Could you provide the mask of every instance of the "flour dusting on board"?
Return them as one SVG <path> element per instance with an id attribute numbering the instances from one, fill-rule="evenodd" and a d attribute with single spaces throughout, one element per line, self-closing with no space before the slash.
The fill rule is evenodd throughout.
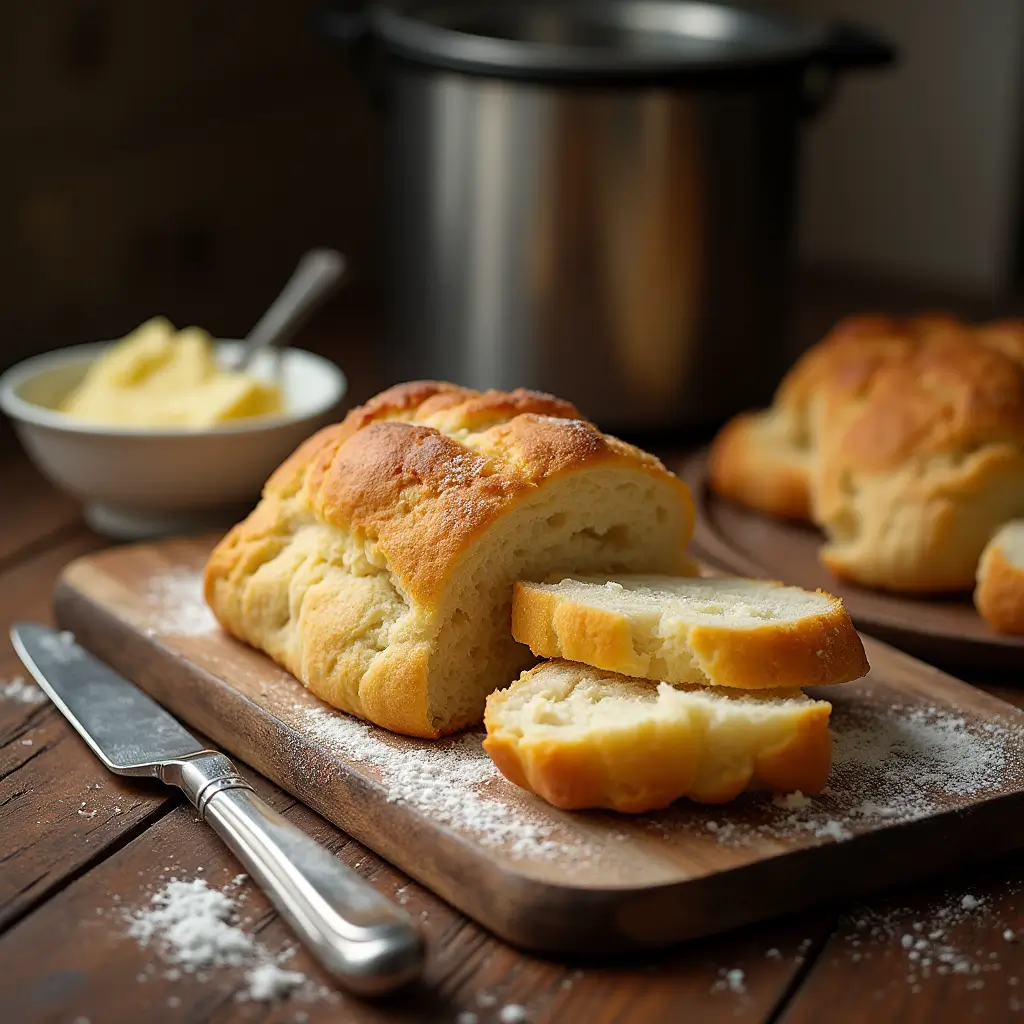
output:
<path id="1" fill-rule="evenodd" d="M 484 846 L 503 847 L 515 857 L 593 861 L 609 843 L 628 842 L 630 833 L 620 830 L 625 821 L 662 835 L 702 834 L 725 846 L 740 846 L 766 840 L 805 843 L 808 838 L 841 842 L 864 830 L 910 821 L 986 796 L 1020 776 L 1024 762 L 1024 732 L 1011 717 L 1019 714 L 1008 706 L 1004 722 L 971 722 L 952 711 L 923 705 L 881 704 L 862 693 L 835 703 L 833 717 L 833 768 L 827 789 L 820 796 L 749 794 L 726 806 L 706 807 L 683 801 L 662 812 L 628 819 L 591 812 L 587 822 L 606 826 L 605 840 L 596 841 L 591 828 L 584 840 L 564 817 L 506 782 L 481 747 L 481 734 L 471 733 L 443 741 L 418 741 L 389 735 L 357 719 L 320 705 L 295 708 L 295 724 L 330 754 L 376 769 L 391 801 L 405 805 L 436 822 L 473 836 Z"/>
<path id="2" fill-rule="evenodd" d="M 791 812 L 776 815 L 761 832 L 803 832 L 840 841 L 851 837 L 858 827 L 907 822 L 939 812 L 945 807 L 994 792 L 1022 772 L 1021 732 L 1004 723 L 972 722 L 948 710 L 925 706 L 877 705 L 863 699 L 836 707 L 833 726 L 833 766 L 828 787 L 819 798 L 774 802 L 775 808 Z"/>
<path id="3" fill-rule="evenodd" d="M 295 712 L 303 730 L 329 751 L 351 761 L 371 765 L 379 771 L 391 802 L 405 804 L 435 821 L 474 835 L 485 846 L 505 846 L 514 857 L 575 856 L 589 858 L 597 851 L 551 819 L 551 815 L 527 806 L 509 807 L 507 785 L 481 745 L 482 733 L 468 733 L 449 740 L 421 741 L 389 735 L 360 720 L 322 706 L 300 706 Z M 491 786 L 496 790 L 494 795 L 487 792 Z"/>
<path id="4" fill-rule="evenodd" d="M 218 624 L 203 595 L 203 575 L 201 571 L 182 568 L 172 568 L 149 577 L 143 596 L 148 627 L 146 631 L 148 635 L 201 635 L 215 630 Z"/>

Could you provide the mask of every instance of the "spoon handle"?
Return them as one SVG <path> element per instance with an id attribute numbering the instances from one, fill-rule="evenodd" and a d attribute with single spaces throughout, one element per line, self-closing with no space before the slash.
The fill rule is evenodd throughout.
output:
<path id="1" fill-rule="evenodd" d="M 246 369 L 257 352 L 265 348 L 286 344 L 313 314 L 337 289 L 345 275 L 346 261 L 342 254 L 330 249 L 315 249 L 304 254 L 290 279 L 278 297 L 249 333 L 235 368 L 240 371 Z"/>

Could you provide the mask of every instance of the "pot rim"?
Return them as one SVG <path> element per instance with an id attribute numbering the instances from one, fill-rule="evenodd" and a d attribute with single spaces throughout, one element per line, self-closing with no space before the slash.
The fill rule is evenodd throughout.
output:
<path id="1" fill-rule="evenodd" d="M 839 23 L 827 24 L 772 10 L 716 0 L 491 0 L 486 5 L 465 0 L 382 0 L 357 13 L 334 12 L 325 23 L 326 34 L 349 41 L 369 37 L 400 58 L 437 68 L 492 77 L 590 83 L 606 80 L 642 82 L 716 79 L 800 70 L 815 61 L 837 69 L 890 64 L 895 54 L 887 44 L 865 30 Z M 550 39 L 552 29 L 556 37 L 560 31 L 580 31 L 580 38 Z M 494 29 L 488 33 L 481 19 L 491 19 Z M 536 19 L 547 19 L 546 32 Z"/>

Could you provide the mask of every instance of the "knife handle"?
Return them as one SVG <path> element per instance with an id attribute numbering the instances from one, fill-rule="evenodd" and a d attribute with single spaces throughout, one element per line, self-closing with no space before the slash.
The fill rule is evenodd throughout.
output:
<path id="1" fill-rule="evenodd" d="M 236 771 L 228 758 L 213 751 L 180 761 L 175 770 L 167 772 L 164 780 L 180 787 L 269 898 L 273 905 L 325 968 L 345 988 L 358 995 L 380 995 L 394 990 L 419 976 L 424 962 L 424 942 L 412 919 L 326 849 L 268 805 Z"/>

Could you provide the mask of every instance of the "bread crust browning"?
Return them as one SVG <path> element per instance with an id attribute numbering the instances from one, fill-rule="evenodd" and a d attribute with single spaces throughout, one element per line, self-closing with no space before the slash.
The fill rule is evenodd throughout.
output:
<path id="1" fill-rule="evenodd" d="M 1009 559 L 1003 549 L 1001 539 L 998 534 L 986 548 L 979 563 L 974 599 L 977 610 L 993 629 L 1000 633 L 1011 635 L 1024 635 L 1024 570 Z"/>
<path id="2" fill-rule="evenodd" d="M 786 441 L 771 411 L 741 414 L 723 427 L 710 450 L 707 463 L 708 481 L 714 492 L 768 514 L 800 521 L 809 521 L 811 514 L 810 477 L 806 454 Z"/>
<path id="3" fill-rule="evenodd" d="M 606 435 L 585 420 L 561 418 L 576 410 L 567 402 L 524 391 L 478 393 L 441 384 L 433 394 L 424 382 L 390 389 L 334 427 L 327 427 L 298 450 L 269 480 L 264 494 L 286 499 L 299 491 L 317 520 L 371 537 L 386 551 L 389 565 L 411 597 L 426 602 L 437 599 L 452 561 L 496 519 L 548 478 L 602 464 L 622 463 L 665 480 L 672 478 L 661 462 L 649 454 Z M 473 450 L 428 423 L 439 416 L 450 429 L 468 430 L 483 427 Z M 462 396 L 468 406 L 467 419 L 460 419 L 456 399 Z M 693 509 L 687 488 L 679 481 L 679 496 Z M 410 529 L 410 509 L 415 505 L 415 529 Z M 419 406 L 409 405 L 414 398 L 423 398 Z M 359 444 L 348 443 L 358 434 Z"/>
<path id="4" fill-rule="evenodd" d="M 863 677 L 870 669 L 861 639 L 840 598 L 818 591 L 831 602 L 823 613 L 791 622 L 768 623 L 759 627 L 742 629 L 695 623 L 678 642 L 689 648 L 708 685 L 750 690 L 837 684 Z M 637 653 L 642 638 L 635 636 L 627 615 L 591 605 L 517 581 L 513 598 L 513 636 L 540 657 L 566 659 L 624 675 L 662 680 L 673 683 L 689 683 L 693 679 L 650 674 L 651 658 Z"/>
<path id="5" fill-rule="evenodd" d="M 632 482 L 649 481 L 671 509 L 669 523 L 643 557 L 661 556 L 678 568 L 692 529 L 693 511 L 688 489 L 653 456 L 598 431 L 567 401 L 524 390 L 485 393 L 428 380 L 391 388 L 307 440 L 269 478 L 257 508 L 226 535 L 210 555 L 204 578 L 205 597 L 221 625 L 234 636 L 268 654 L 328 703 L 398 732 L 430 738 L 478 722 L 483 704 L 438 721 L 429 683 L 438 663 L 436 640 L 442 615 L 450 614 L 452 573 L 496 525 L 537 497 L 550 482 L 605 469 L 621 470 Z"/>
<path id="6" fill-rule="evenodd" d="M 784 736 L 763 748 L 737 750 L 730 740 L 728 757 L 717 757 L 720 740 L 694 716 L 667 715 L 615 727 L 583 727 L 567 735 L 529 735 L 505 722 L 509 697 L 542 667 L 527 673 L 510 689 L 492 694 L 487 703 L 484 747 L 505 778 L 563 810 L 607 809 L 630 814 L 659 810 L 683 798 L 706 804 L 725 804 L 748 790 L 796 791 L 812 796 L 824 790 L 831 767 L 830 705 L 823 701 L 809 702 L 793 719 Z"/>
<path id="7" fill-rule="evenodd" d="M 829 543 L 822 551 L 822 562 L 841 578 L 897 592 L 934 593 L 970 589 L 984 544 L 1000 524 L 1024 512 L 1024 320 L 1007 320 L 972 326 L 945 314 L 907 318 L 864 317 L 844 322 L 796 363 L 779 387 L 770 410 L 735 418 L 716 438 L 709 461 L 709 482 L 716 491 L 771 514 L 790 515 L 799 507 L 790 500 L 804 471 L 810 518 L 825 530 Z"/>

